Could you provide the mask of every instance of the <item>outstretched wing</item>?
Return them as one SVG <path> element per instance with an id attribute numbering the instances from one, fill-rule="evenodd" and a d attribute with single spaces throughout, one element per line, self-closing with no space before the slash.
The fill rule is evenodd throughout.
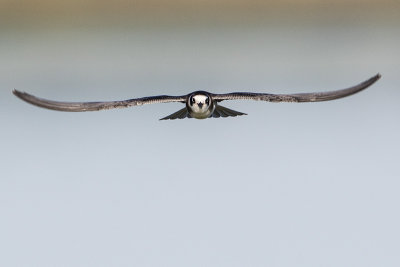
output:
<path id="1" fill-rule="evenodd" d="M 382 75 L 378 74 L 359 84 L 345 89 L 333 91 L 323 92 L 306 93 L 292 94 L 271 94 L 257 93 L 237 92 L 225 94 L 212 94 L 213 99 L 217 101 L 230 100 L 237 100 L 241 99 L 266 101 L 273 102 L 312 102 L 327 101 L 345 97 L 359 92 L 365 89 L 370 86 L 378 80 Z"/>
<path id="2" fill-rule="evenodd" d="M 172 102 L 185 102 L 187 96 L 170 96 L 166 95 L 154 96 L 132 99 L 125 100 L 119 101 L 95 102 L 64 102 L 49 100 L 41 98 L 36 97 L 27 93 L 18 91 L 14 89 L 13 94 L 25 101 L 31 104 L 44 108 L 61 111 L 74 112 L 90 111 L 94 111 L 117 108 L 122 108 L 147 104 L 163 103 Z"/>

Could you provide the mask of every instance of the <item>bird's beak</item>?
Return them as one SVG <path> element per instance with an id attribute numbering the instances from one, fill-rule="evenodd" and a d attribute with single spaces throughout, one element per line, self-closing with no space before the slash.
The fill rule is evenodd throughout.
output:
<path id="1" fill-rule="evenodd" d="M 201 109 L 203 105 L 203 103 L 198 103 L 198 105 L 200 108 Z"/>

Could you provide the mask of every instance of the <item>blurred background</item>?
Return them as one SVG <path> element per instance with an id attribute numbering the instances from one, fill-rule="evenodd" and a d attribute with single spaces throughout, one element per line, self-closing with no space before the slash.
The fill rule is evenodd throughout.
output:
<path id="1" fill-rule="evenodd" d="M 0 238 L 0 266 L 400 266 L 399 194 L 400 124 L 399 86 L 400 82 L 400 2 L 396 0 L 302 0 L 266 1 L 244 0 L 100 1 L 0 0 L 0 145 Z M 383 78 L 365 91 L 350 97 L 330 102 L 297 104 L 238 101 L 225 102 L 224 106 L 250 114 L 242 117 L 221 119 L 158 121 L 183 107 L 178 103 L 163 104 L 97 112 L 65 113 L 41 109 L 20 101 L 10 93 L 15 88 L 45 98 L 64 101 L 118 100 L 160 94 L 180 95 L 199 90 L 221 93 L 236 91 L 283 93 L 335 90 L 354 85 L 380 72 Z"/>

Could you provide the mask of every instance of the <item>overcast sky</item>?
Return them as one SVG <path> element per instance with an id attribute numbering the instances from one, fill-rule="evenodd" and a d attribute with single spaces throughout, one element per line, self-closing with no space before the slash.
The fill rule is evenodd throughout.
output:
<path id="1" fill-rule="evenodd" d="M 118 1 L 115 5 L 72 2 L 58 6 L 52 1 L 23 2 L 4 1 L 0 40 L 0 118 L 1 122 L 0 235 L 0 266 L 399 266 L 400 217 L 398 212 L 399 194 L 400 124 L 399 85 L 400 9 L 397 1 L 370 1 L 336 2 L 302 1 L 300 5 L 289 1 L 278 7 L 271 2 L 272 10 L 263 2 L 221 2 L 216 6 L 210 1 L 166 4 L 156 0 L 150 3 Z M 179 103 L 162 104 L 99 112 L 65 113 L 41 109 L 24 103 L 10 93 L 13 88 L 51 99 L 66 101 L 118 100 L 160 94 L 178 95 L 201 89 L 213 92 L 247 91 L 286 93 L 335 90 L 357 84 L 379 72 L 383 78 L 363 92 L 341 100 L 318 103 L 268 103 L 245 101 L 224 101 L 224 106 L 249 114 L 238 118 L 164 121 L 157 120 L 184 107 Z"/>

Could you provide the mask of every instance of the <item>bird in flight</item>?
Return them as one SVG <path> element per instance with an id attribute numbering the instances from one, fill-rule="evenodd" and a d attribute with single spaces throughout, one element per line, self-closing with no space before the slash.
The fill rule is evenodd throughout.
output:
<path id="1" fill-rule="evenodd" d="M 304 93 L 292 94 L 276 94 L 243 92 L 236 92 L 224 94 L 216 94 L 203 91 L 196 91 L 186 95 L 178 96 L 161 95 L 117 101 L 95 102 L 63 102 L 44 99 L 14 89 L 12 94 L 29 103 L 43 108 L 61 111 L 73 112 L 94 111 L 143 105 L 148 104 L 175 102 L 185 103 L 185 107 L 170 115 L 159 120 L 169 120 L 189 118 L 203 119 L 247 115 L 247 114 L 229 109 L 220 105 L 220 102 L 226 100 L 254 100 L 272 102 L 314 102 L 327 101 L 341 98 L 355 94 L 367 88 L 377 81 L 381 77 L 380 73 L 357 85 L 345 89 L 325 92 Z"/>

